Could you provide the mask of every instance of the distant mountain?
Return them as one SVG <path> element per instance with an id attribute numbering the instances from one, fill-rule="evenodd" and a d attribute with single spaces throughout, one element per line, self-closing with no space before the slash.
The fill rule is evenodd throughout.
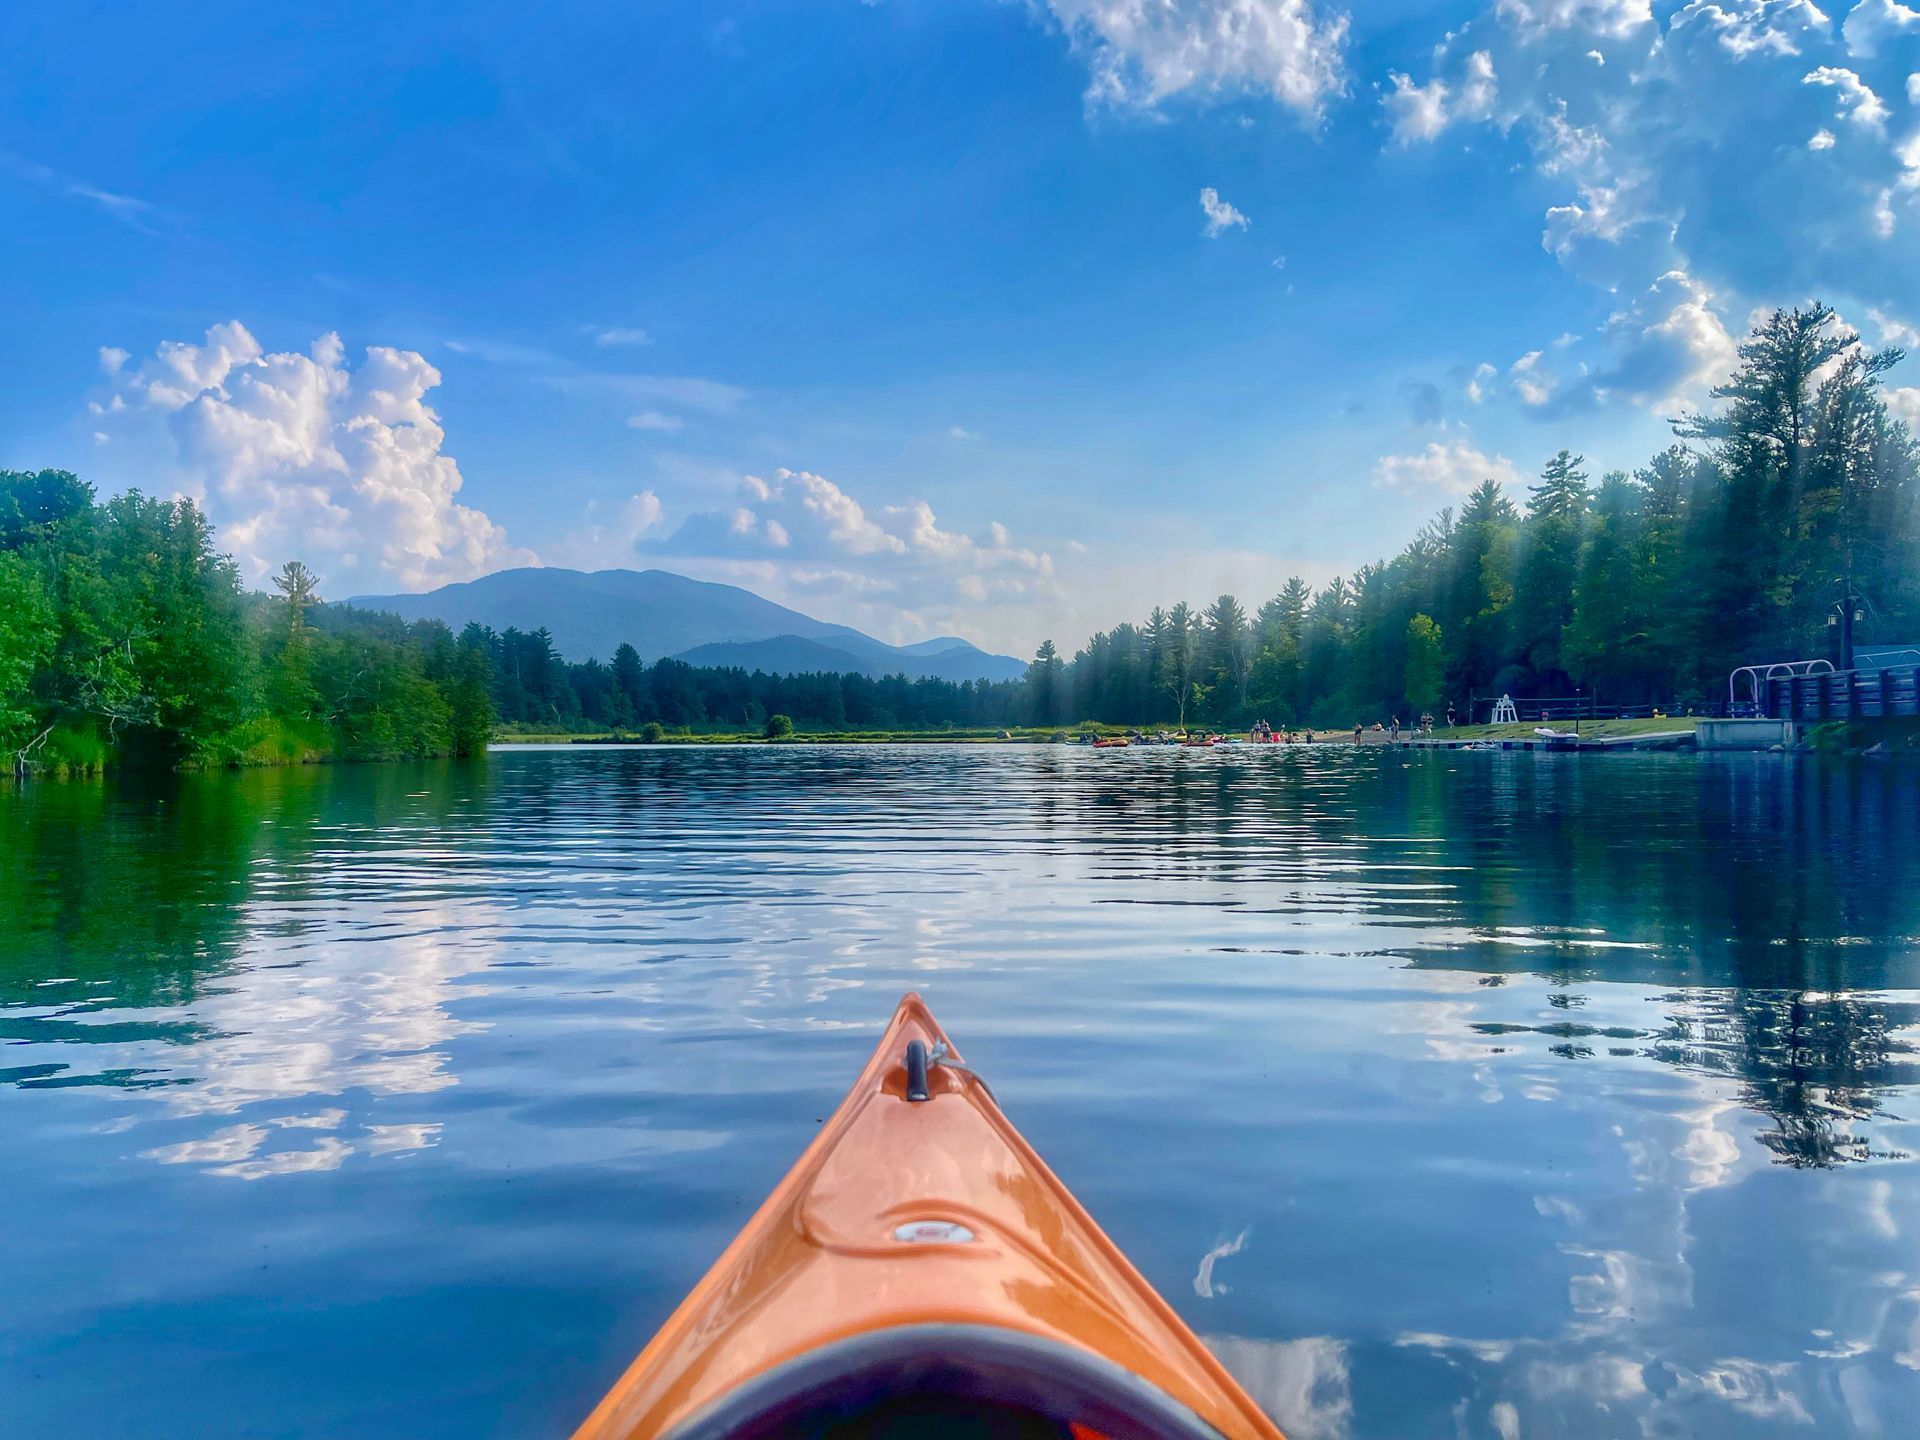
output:
<path id="1" fill-rule="evenodd" d="M 831 670 L 879 675 L 900 673 L 953 680 L 1014 678 L 1024 673 L 1024 662 L 985 652 L 954 636 L 897 648 L 852 628 L 820 621 L 732 585 L 698 581 L 660 570 L 583 572 L 553 568 L 520 568 L 418 594 L 355 596 L 353 606 L 390 612 L 409 620 L 437 618 L 458 629 L 471 622 L 495 629 L 549 630 L 557 650 L 569 660 L 608 659 L 620 643 L 630 643 L 648 664 L 667 655 L 700 665 L 729 666 L 783 673 Z"/>
<path id="2" fill-rule="evenodd" d="M 936 638 L 900 647 L 903 653 L 924 656 L 930 656 L 958 649 L 979 651 L 968 642 L 958 637 L 949 636 Z"/>

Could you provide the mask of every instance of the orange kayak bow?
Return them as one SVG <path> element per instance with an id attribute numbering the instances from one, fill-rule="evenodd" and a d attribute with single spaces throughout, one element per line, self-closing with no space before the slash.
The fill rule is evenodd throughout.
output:
<path id="1" fill-rule="evenodd" d="M 1013 1127 L 916 995 L 908 994 L 853 1088 L 807 1150 L 577 1432 L 574 1440 L 770 1440 L 774 1437 L 962 1433 L 1086 1440 L 1284 1440 L 1274 1426 L 1113 1244 Z"/>

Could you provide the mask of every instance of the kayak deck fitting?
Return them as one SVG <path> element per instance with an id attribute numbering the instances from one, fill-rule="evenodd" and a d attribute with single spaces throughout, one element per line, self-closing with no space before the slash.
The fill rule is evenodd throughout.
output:
<path id="1" fill-rule="evenodd" d="M 575 1440 L 741 1440 L 795 1436 L 963 1435 L 1128 1440 L 1282 1440 L 1281 1434 L 1106 1236 L 1012 1126 L 917 996 L 908 994 L 849 1094 L 800 1158 L 576 1433 Z"/>

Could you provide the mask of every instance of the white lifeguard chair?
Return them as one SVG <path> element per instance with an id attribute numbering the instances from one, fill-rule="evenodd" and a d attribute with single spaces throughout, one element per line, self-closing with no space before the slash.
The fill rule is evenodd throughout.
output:
<path id="1" fill-rule="evenodd" d="M 1515 724 L 1519 722 L 1517 708 L 1510 694 L 1503 694 L 1495 703 L 1490 720 L 1491 724 Z"/>

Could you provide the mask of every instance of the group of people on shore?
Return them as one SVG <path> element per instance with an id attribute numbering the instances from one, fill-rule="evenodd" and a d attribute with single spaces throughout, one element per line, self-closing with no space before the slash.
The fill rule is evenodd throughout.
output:
<path id="1" fill-rule="evenodd" d="M 1436 716 L 1430 711 L 1422 711 L 1410 732 L 1403 724 L 1398 714 L 1372 724 L 1355 723 L 1352 733 L 1352 742 L 1356 745 L 1371 743 L 1398 743 L 1404 734 L 1432 735 L 1437 727 Z M 1276 728 L 1263 719 L 1254 722 L 1248 736 L 1249 743 L 1259 744 L 1314 744 L 1316 739 L 1316 732 L 1310 728 L 1299 730 Z M 1451 730 L 1458 724 L 1456 708 L 1449 702 L 1444 710 L 1444 725 Z"/>
<path id="2" fill-rule="evenodd" d="M 1262 718 L 1255 722 L 1249 734 L 1249 742 L 1259 744 L 1315 744 L 1315 733 L 1310 727 L 1298 732 L 1291 730 L 1277 730 Z"/>
<path id="3" fill-rule="evenodd" d="M 1402 723 L 1397 713 L 1385 722 L 1376 721 L 1370 728 L 1357 722 L 1353 730 L 1353 741 L 1356 745 L 1367 743 L 1366 737 L 1369 733 L 1384 737 L 1386 743 L 1399 743 L 1403 733 Z M 1435 716 L 1429 711 L 1423 711 L 1418 718 L 1414 732 L 1425 737 L 1431 737 L 1436 727 Z M 1445 726 L 1452 730 L 1456 724 L 1456 711 L 1450 703 L 1445 710 Z"/>

